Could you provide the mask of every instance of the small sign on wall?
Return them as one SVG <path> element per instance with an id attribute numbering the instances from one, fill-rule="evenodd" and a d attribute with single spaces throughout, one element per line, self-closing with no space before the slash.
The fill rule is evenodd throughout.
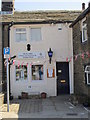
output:
<path id="1" fill-rule="evenodd" d="M 19 53 L 18 54 L 18 58 L 22 59 L 25 58 L 43 58 L 44 60 L 45 56 L 45 52 L 21 52 Z"/>
<path id="2" fill-rule="evenodd" d="M 10 56 L 10 49 L 11 48 L 7 47 L 5 48 L 4 49 L 4 58 L 9 58 Z"/>
<path id="3" fill-rule="evenodd" d="M 55 70 L 53 69 L 47 69 L 47 78 L 51 78 L 55 77 Z"/>

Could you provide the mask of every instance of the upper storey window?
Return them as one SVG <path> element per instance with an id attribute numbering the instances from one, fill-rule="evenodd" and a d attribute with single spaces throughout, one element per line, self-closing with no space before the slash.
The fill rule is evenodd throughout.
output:
<path id="1" fill-rule="evenodd" d="M 83 20 L 82 21 L 82 42 L 88 41 L 87 40 L 87 26 L 86 19 L 85 19 Z"/>
<path id="2" fill-rule="evenodd" d="M 26 28 L 16 28 L 16 34 L 15 38 L 16 42 L 20 42 L 28 40 L 26 38 Z"/>
<path id="3" fill-rule="evenodd" d="M 34 41 L 38 42 L 36 41 L 41 41 L 42 39 L 41 32 L 41 28 L 31 28 L 30 31 L 31 35 L 31 39 L 32 43 Z"/>

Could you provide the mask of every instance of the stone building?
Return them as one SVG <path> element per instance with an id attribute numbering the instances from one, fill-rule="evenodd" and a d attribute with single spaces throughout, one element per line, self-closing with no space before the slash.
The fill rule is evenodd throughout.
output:
<path id="1" fill-rule="evenodd" d="M 90 98 L 90 91 L 89 93 L 90 89 L 90 3 L 88 7 L 88 8 L 81 13 L 78 17 L 70 26 L 71 28 L 72 26 L 73 32 L 73 46 L 74 62 L 74 91 L 76 95 L 87 96 L 89 96 Z"/>
<path id="2" fill-rule="evenodd" d="M 38 11 L 36 12 L 16 12 L 12 15 L 2 15 L 2 23 L 3 21 L 2 30 L 3 31 L 2 34 L 3 38 L 2 50 L 3 52 L 3 48 L 8 46 L 12 48 L 11 54 L 13 55 L 14 49 L 13 48 L 16 46 L 10 46 L 11 44 L 13 45 L 12 40 L 14 40 L 14 27 L 18 27 L 23 26 L 27 28 L 27 27 L 36 26 L 44 26 L 43 28 L 50 33 L 48 37 L 50 38 L 50 40 L 52 35 L 55 35 L 52 39 L 55 38 L 56 41 L 56 39 L 61 41 L 61 39 L 62 37 L 62 40 L 64 36 L 66 42 L 62 41 L 63 42 L 65 43 L 63 44 L 60 42 L 63 46 L 56 50 L 60 50 L 57 52 L 64 50 L 62 51 L 66 51 L 69 53 L 63 52 L 65 53 L 61 52 L 61 59 L 60 57 L 57 57 L 57 61 L 55 62 L 65 62 L 66 64 L 66 60 L 67 56 L 69 58 L 73 55 L 72 52 L 72 30 L 68 27 L 73 20 L 82 12 L 80 11 L 44 11 L 38 12 Z M 69 64 L 69 68 L 71 65 L 71 69 L 69 69 L 69 74 L 68 72 L 70 79 L 69 86 L 68 90 L 69 89 L 68 93 L 73 93 L 74 86 L 73 85 L 73 73 L 72 75 L 73 69 L 73 58 L 72 60 L 72 64 L 69 60 L 68 62 Z M 2 69 L 3 77 L 3 81 L 7 80 L 6 79 L 6 71 L 4 65 L 4 59 L 2 56 L 3 60 L 3 65 Z M 44 50 L 45 50 L 46 54 L 45 52 L 46 55 L 50 46 L 54 53 L 55 52 L 56 47 L 52 46 L 56 43 L 53 43 L 53 45 L 46 46 Z M 57 95 L 56 91 L 57 91 L 55 84 L 58 84 L 56 83 L 54 84 L 52 84 L 55 88 L 53 93 L 48 93 L 49 97 L 51 95 Z M 55 82 L 56 80 L 56 63 L 54 63 L 55 75 Z M 55 61 L 55 54 L 58 56 L 60 55 L 56 52 L 54 54 L 53 61 Z M 59 33 L 57 32 L 62 31 L 61 37 L 60 39 L 59 37 L 60 37 Z M 25 53 L 26 51 L 26 43 L 24 48 L 23 49 Z M 66 81 L 63 78 L 62 77 L 62 83 Z M 32 46 L 30 42 L 31 48 L 32 49 L 33 45 L 36 46 L 33 44 Z M 36 87 L 30 86 L 31 88 L 31 89 Z M 53 86 L 52 89 L 49 91 L 52 92 L 53 90 Z M 51 35 L 51 30 L 54 34 Z M 48 55 L 46 61 L 48 62 Z M 45 31 L 43 34 L 47 34 Z M 45 35 L 46 38 L 47 40 L 47 35 Z M 36 47 L 38 50 L 38 51 L 40 50 Z M 45 68 L 46 74 L 47 72 Z M 11 80 L 10 78 L 10 82 L 11 83 Z M 62 50 L 59 49 L 62 48 Z M 22 63 L 21 61 L 20 65 Z M 14 67 L 10 68 L 11 69 Z M 57 36 L 58 35 L 59 35 L 58 37 Z M 47 51 L 46 49 L 47 47 Z M 35 51 L 37 50 L 33 50 Z M 33 67 L 35 67 L 34 65 Z M 37 65 L 36 67 L 38 67 Z M 52 81 L 54 81 L 53 79 Z M 49 80 L 48 82 L 50 82 Z M 10 86 L 12 85 L 10 84 Z M 29 41 L 28 42 L 29 44 Z M 66 43 L 68 44 L 65 44 Z M 40 46 L 39 47 L 40 49 Z M 29 70 L 30 72 L 30 69 Z M 46 78 L 46 75 L 45 76 Z M 53 94 L 54 93 L 56 94 Z"/>

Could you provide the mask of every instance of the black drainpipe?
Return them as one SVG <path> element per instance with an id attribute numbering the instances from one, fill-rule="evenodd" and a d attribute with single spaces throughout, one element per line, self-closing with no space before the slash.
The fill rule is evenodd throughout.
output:
<path id="1" fill-rule="evenodd" d="M 8 47 L 10 47 L 10 27 L 12 27 L 14 23 L 13 24 L 13 20 L 8 26 Z M 9 65 L 9 95 L 10 99 L 12 99 L 11 96 L 11 88 L 10 90 L 11 87 L 10 80 L 11 82 L 10 77 L 10 63 Z"/>
<path id="2" fill-rule="evenodd" d="M 2 78 L 3 82 L 5 82 L 4 79 L 5 81 L 4 72 L 4 57 L 3 53 L 4 43 L 4 32 L 3 34 L 4 30 L 4 25 L 2 23 Z M 2 91 L 3 91 L 3 90 L 2 89 Z"/>

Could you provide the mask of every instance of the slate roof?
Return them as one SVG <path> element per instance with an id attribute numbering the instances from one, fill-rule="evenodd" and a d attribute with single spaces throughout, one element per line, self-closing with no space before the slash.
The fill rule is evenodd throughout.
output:
<path id="1" fill-rule="evenodd" d="M 70 26 L 71 27 L 72 27 L 79 21 L 85 17 L 90 11 L 90 6 L 80 14 L 75 21 L 74 20 Z"/>
<path id="2" fill-rule="evenodd" d="M 81 11 L 67 11 L 63 10 L 65 11 L 61 10 L 57 10 L 55 11 L 30 11 L 20 12 L 16 12 L 12 15 L 2 15 L 1 18 L 2 22 L 11 22 L 12 21 L 17 23 L 18 22 L 51 22 L 49 21 L 53 22 L 51 21 L 56 22 L 70 22 L 74 21 L 77 17 L 78 16 L 80 15 Z"/>

